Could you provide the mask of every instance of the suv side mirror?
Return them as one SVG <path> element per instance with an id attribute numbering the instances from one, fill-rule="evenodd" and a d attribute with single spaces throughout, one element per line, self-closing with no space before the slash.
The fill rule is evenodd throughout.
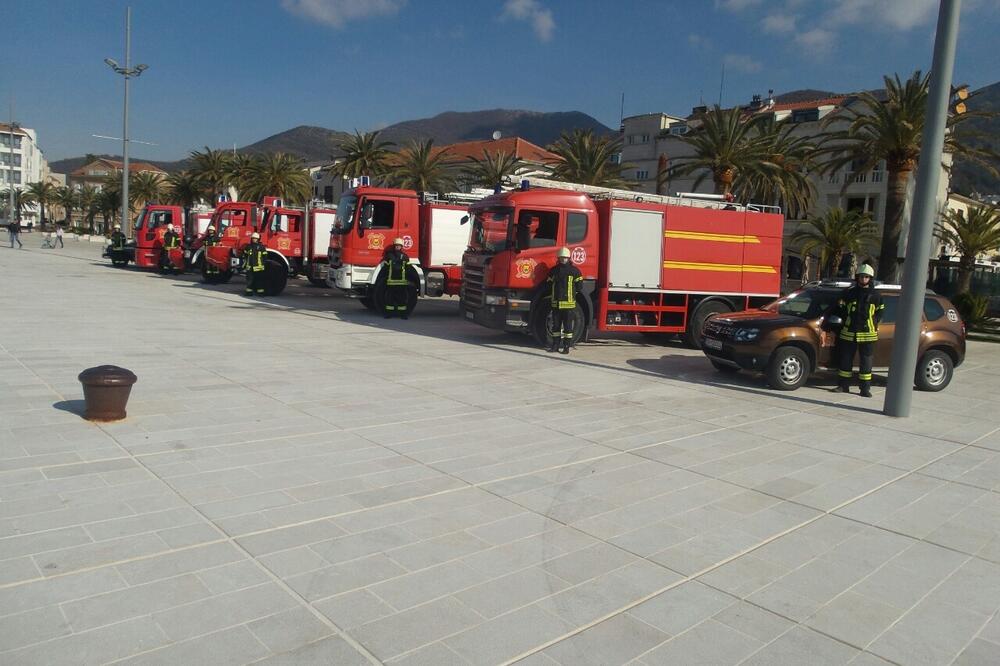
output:
<path id="1" fill-rule="evenodd" d="M 842 318 L 836 315 L 831 315 L 826 319 L 826 323 L 832 326 L 842 326 L 843 322 Z"/>

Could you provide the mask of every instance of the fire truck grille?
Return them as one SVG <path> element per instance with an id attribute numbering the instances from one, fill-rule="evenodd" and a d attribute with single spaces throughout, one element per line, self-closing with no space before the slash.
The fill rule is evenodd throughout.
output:
<path id="1" fill-rule="evenodd" d="M 485 281 L 483 268 L 466 265 L 463 268 L 463 299 L 466 306 L 473 308 L 479 308 L 483 306 L 484 302 L 484 285 Z"/>

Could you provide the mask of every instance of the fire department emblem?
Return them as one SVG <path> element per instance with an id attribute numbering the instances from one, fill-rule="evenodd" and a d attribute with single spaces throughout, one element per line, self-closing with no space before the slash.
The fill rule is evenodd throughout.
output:
<path id="1" fill-rule="evenodd" d="M 403 244 L 403 248 L 407 250 L 411 249 L 413 245 L 413 240 L 411 236 L 407 235 L 402 236 Z"/>
<path id="2" fill-rule="evenodd" d="M 368 249 L 375 250 L 384 250 L 385 246 L 385 235 L 380 233 L 368 234 Z"/>
<path id="3" fill-rule="evenodd" d="M 516 278 L 526 279 L 531 278 L 537 265 L 537 261 L 533 259 L 524 259 L 516 261 L 515 264 Z"/>
<path id="4" fill-rule="evenodd" d="M 577 247 L 572 250 L 571 255 L 571 260 L 573 264 L 581 264 L 585 262 L 587 258 L 587 254 L 585 248 L 581 247 Z"/>
<path id="5" fill-rule="evenodd" d="M 277 243 L 278 249 L 281 250 L 289 250 L 291 246 L 291 240 L 287 238 L 280 238 Z"/>
<path id="6" fill-rule="evenodd" d="M 226 233 L 229 237 L 238 238 L 240 235 L 240 227 L 231 227 L 227 229 Z"/>

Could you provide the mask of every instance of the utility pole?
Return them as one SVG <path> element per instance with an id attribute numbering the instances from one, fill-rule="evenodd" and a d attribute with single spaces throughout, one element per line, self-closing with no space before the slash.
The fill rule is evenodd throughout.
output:
<path id="1" fill-rule="evenodd" d="M 10 189 L 8 207 L 9 214 L 8 219 L 8 223 L 16 222 L 15 217 L 15 199 L 14 168 L 14 151 L 15 133 L 17 126 L 14 120 L 14 104 L 12 99 L 10 106 L 9 139 L 9 155 L 8 176 Z"/>
<path id="2" fill-rule="evenodd" d="M 939 183 L 958 31 L 961 0 L 941 0 L 930 76 L 926 115 L 922 138 L 902 282 L 902 286 L 892 352 L 888 385 L 883 412 L 889 416 L 906 417 L 910 412 L 929 261 L 935 218 L 938 212 L 936 199 Z"/>
<path id="3" fill-rule="evenodd" d="M 122 138 L 123 146 L 122 203 L 122 229 L 126 236 L 131 236 L 131 229 L 129 209 L 129 177 L 130 173 L 129 162 L 129 142 L 128 131 L 129 109 L 129 77 L 138 77 L 149 67 L 143 63 L 132 69 L 130 63 L 131 9 L 131 7 L 126 7 L 125 34 L 125 63 L 123 67 L 111 58 L 107 58 L 103 61 L 116 72 L 124 77 L 123 134 Z"/>

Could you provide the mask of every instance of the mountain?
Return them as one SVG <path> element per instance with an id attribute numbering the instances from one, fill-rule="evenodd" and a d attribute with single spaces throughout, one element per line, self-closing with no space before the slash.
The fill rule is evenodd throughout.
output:
<path id="1" fill-rule="evenodd" d="M 590 129 L 599 134 L 613 134 L 614 131 L 587 114 L 580 112 L 540 112 L 517 110 L 494 109 L 470 112 L 445 112 L 433 117 L 402 122 L 383 128 L 381 138 L 401 146 L 410 140 L 432 138 L 437 146 L 463 141 L 489 139 L 496 130 L 504 136 L 518 136 L 543 147 L 557 140 L 561 132 L 579 128 Z M 264 153 L 283 152 L 298 156 L 308 164 L 328 162 L 331 155 L 338 152 L 336 146 L 353 133 L 312 126 L 298 126 L 237 149 L 241 153 Z M 68 173 L 86 163 L 85 157 L 76 157 L 50 162 L 50 169 L 57 173 Z M 140 157 L 132 157 L 136 161 L 147 161 L 170 172 L 187 168 L 187 159 L 172 162 L 145 160 Z M 117 159 L 121 157 L 108 155 L 96 155 Z"/>
<path id="2" fill-rule="evenodd" d="M 981 166 L 957 157 L 952 173 L 951 190 L 968 196 L 974 193 L 987 194 L 1000 194 L 1000 178 L 994 176 Z M 977 135 L 965 138 L 969 144 L 990 150 L 995 153 L 1000 153 L 1000 115 L 987 118 L 973 118 L 962 125 L 962 131 L 967 128 Z M 1000 114 L 1000 82 L 975 90 L 967 103 L 971 111 L 983 111 L 995 114 Z M 995 160 L 993 164 L 1000 171 L 1000 160 Z"/>

